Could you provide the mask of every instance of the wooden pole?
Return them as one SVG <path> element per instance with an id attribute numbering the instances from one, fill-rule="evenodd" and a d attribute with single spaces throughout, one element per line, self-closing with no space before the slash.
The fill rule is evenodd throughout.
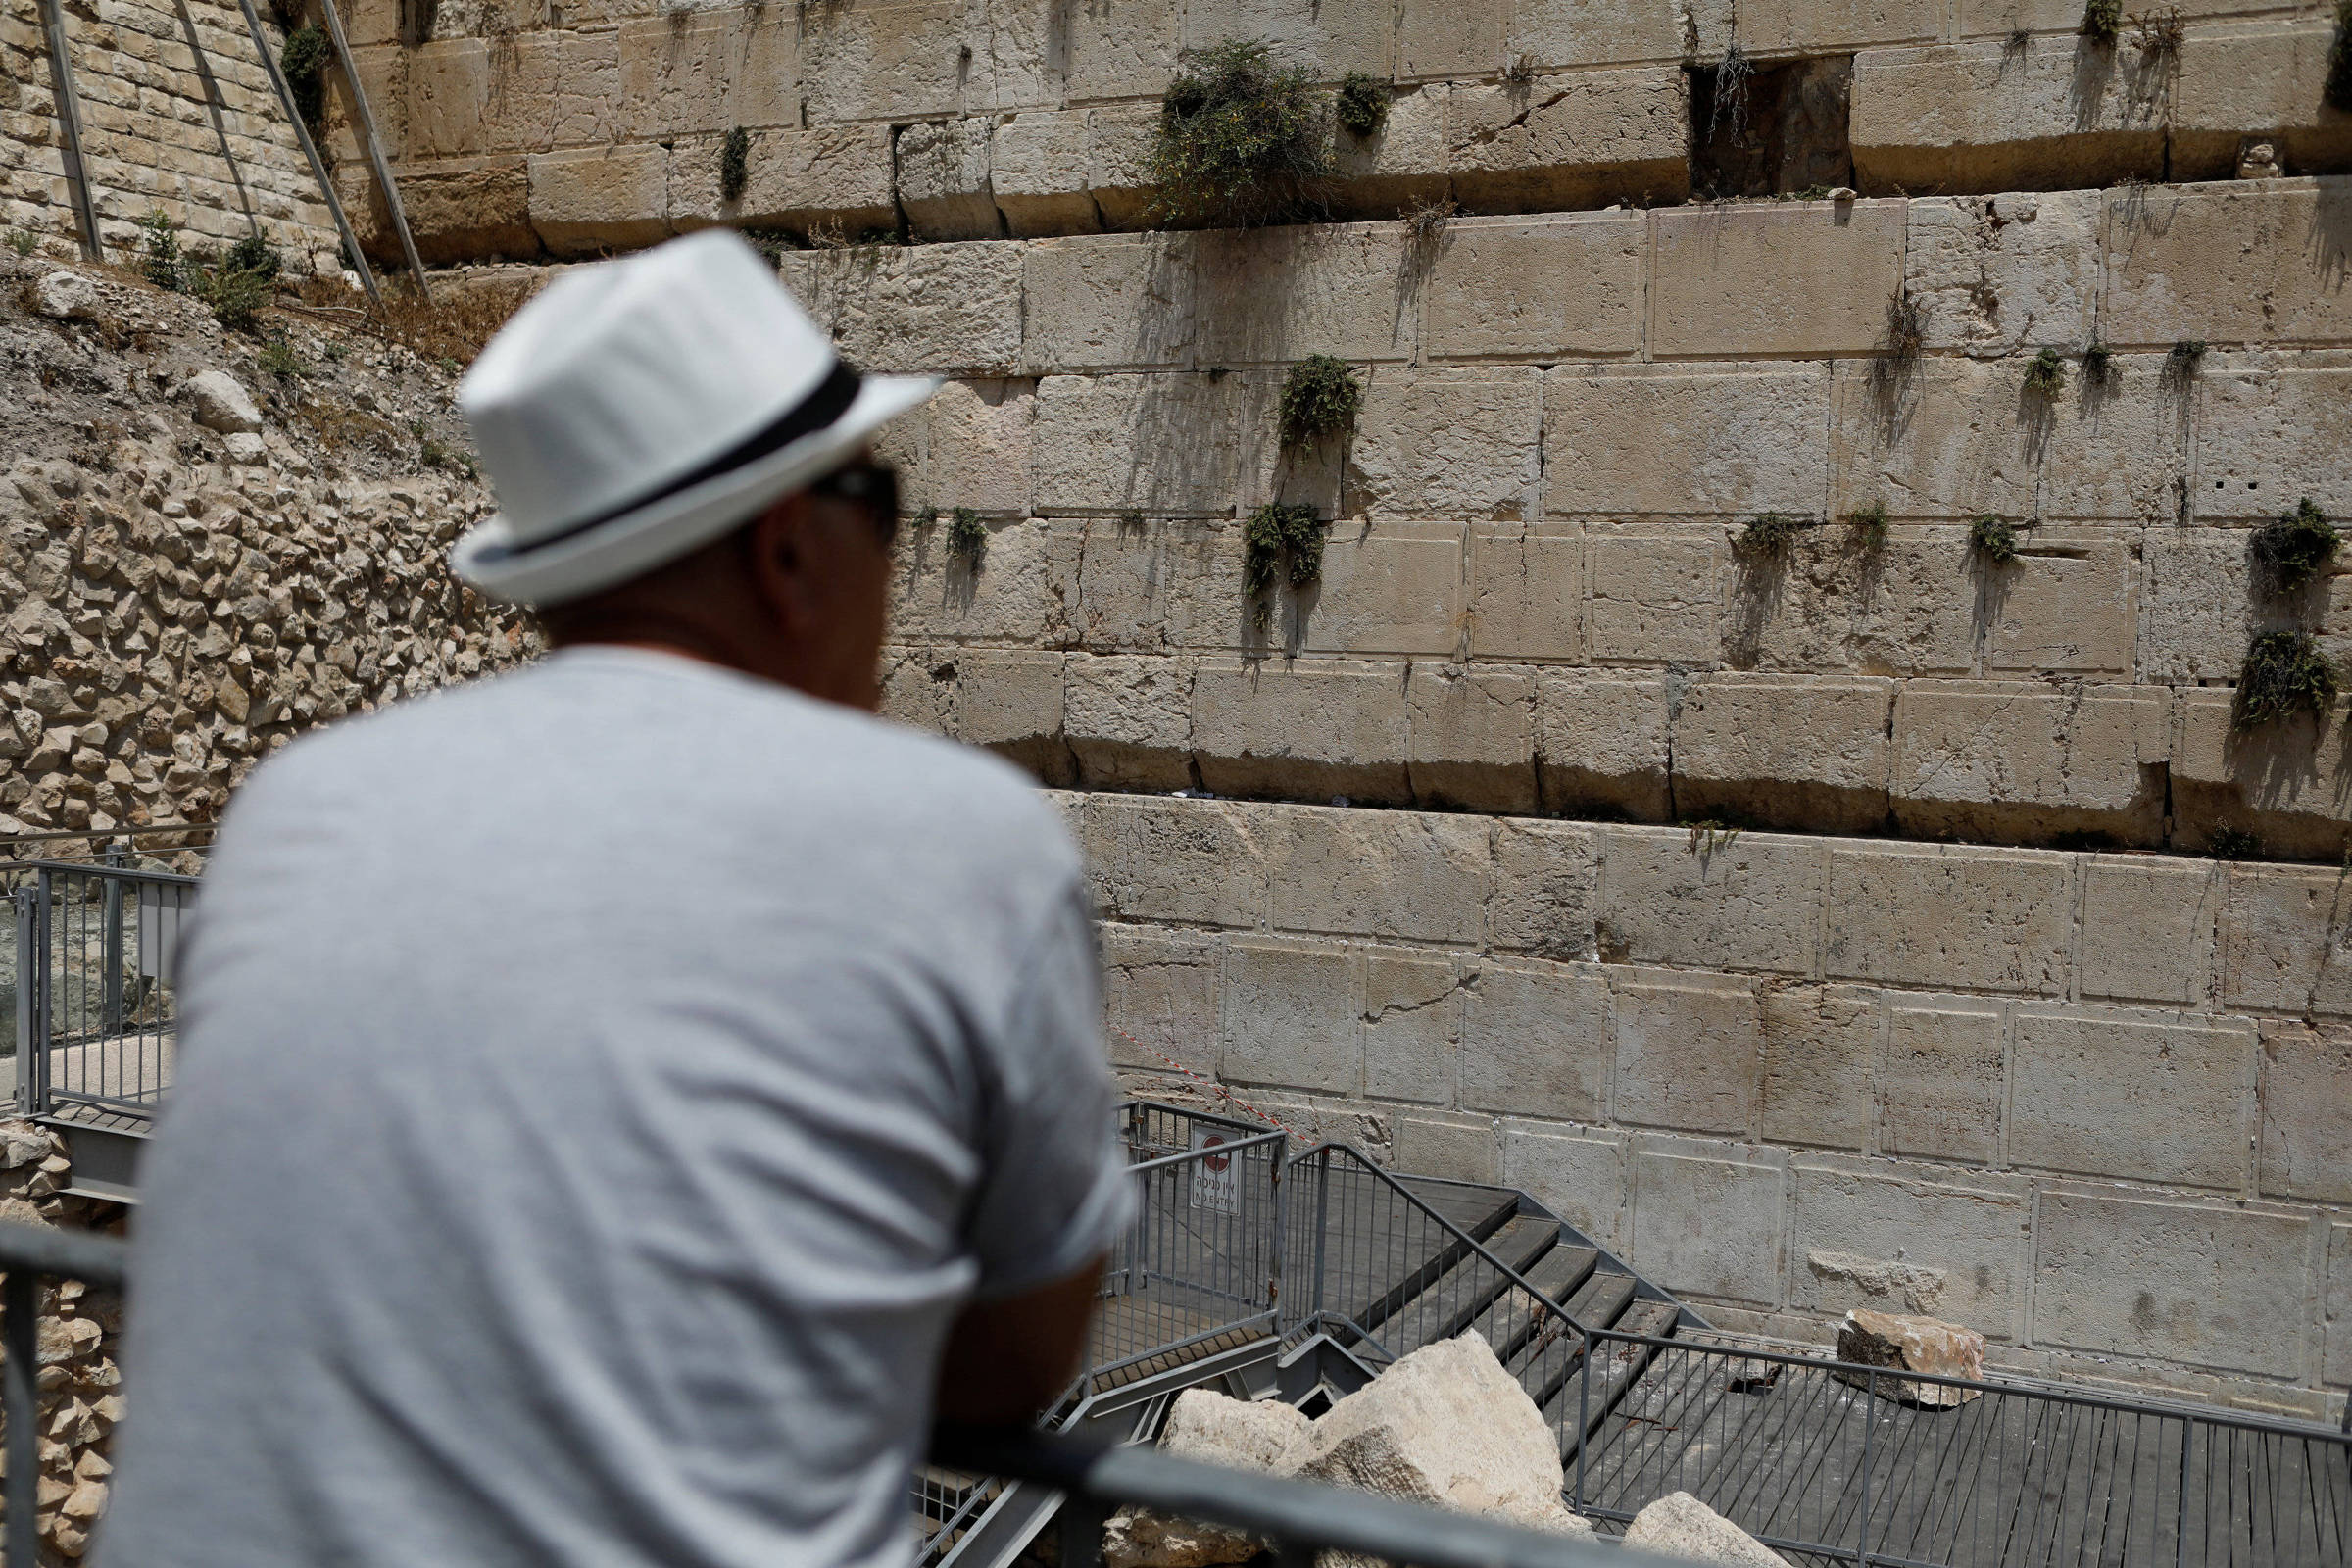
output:
<path id="1" fill-rule="evenodd" d="M 70 61 L 64 19 L 58 0 L 41 0 L 41 14 L 51 59 L 62 164 L 78 220 L 83 254 L 90 262 L 103 262 L 103 252 L 83 156 L 79 108 Z"/>
<path id="2" fill-rule="evenodd" d="M 311 137 L 251 0 L 239 0 L 248 29 L 277 98 L 287 117 L 369 299 L 381 301 L 376 279 L 342 206 L 322 159 Z M 53 6 L 57 0 L 44 0 Z"/>
<path id="3" fill-rule="evenodd" d="M 366 147 L 403 251 L 407 266 L 422 299 L 430 304 L 430 288 L 411 233 L 397 187 L 377 137 L 372 119 L 333 0 L 318 0 L 328 28 L 329 36 L 346 80 Z"/>

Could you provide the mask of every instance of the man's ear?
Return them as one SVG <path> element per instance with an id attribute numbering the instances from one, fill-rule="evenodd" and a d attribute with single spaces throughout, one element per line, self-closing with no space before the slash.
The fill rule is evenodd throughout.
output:
<path id="1" fill-rule="evenodd" d="M 805 603 L 808 541 L 805 534 L 811 514 L 807 495 L 796 492 L 777 501 L 747 531 L 748 557 L 746 566 L 754 592 L 770 612 L 790 624 L 798 624 Z"/>

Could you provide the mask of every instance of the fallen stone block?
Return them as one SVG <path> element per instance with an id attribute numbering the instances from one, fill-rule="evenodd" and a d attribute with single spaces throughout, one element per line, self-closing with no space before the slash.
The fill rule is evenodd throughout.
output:
<path id="1" fill-rule="evenodd" d="M 1163 1427 L 1159 1446 L 1174 1455 L 1202 1463 L 1282 1476 L 1295 1474 L 1308 1451 L 1309 1420 L 1294 1406 L 1278 1401 L 1245 1401 L 1202 1388 L 1180 1393 Z M 1120 1510 L 1105 1525 L 1102 1546 L 1107 1568 L 1202 1568 L 1245 1561 L 1261 1551 L 1261 1544 L 1250 1536 L 1207 1523 L 1184 1520 L 1133 1508 Z"/>
<path id="2" fill-rule="evenodd" d="M 186 384 L 196 423 L 222 434 L 257 431 L 262 427 L 261 415 L 250 393 L 240 382 L 223 370 L 214 369 L 195 374 Z"/>
<path id="3" fill-rule="evenodd" d="M 1678 1492 L 1644 1506 L 1637 1515 L 1624 1538 L 1625 1545 L 1659 1555 L 1742 1568 L 1786 1568 L 1787 1560 L 1687 1492 Z"/>
<path id="4" fill-rule="evenodd" d="M 61 270 L 44 274 L 33 286 L 33 307 L 39 315 L 54 319 L 87 319 L 95 317 L 98 310 L 98 296 L 94 285 L 76 273 Z"/>
<path id="5" fill-rule="evenodd" d="M 1894 1315 L 1854 1308 L 1839 1326 L 1838 1360 L 1872 1367 L 1886 1367 L 1940 1376 L 1981 1380 L 1985 1340 L 1979 1332 L 1930 1317 Z M 1873 1385 L 1882 1396 L 1934 1408 L 1951 1408 L 1980 1396 L 1982 1390 L 1891 1378 L 1873 1378 L 1848 1370 L 1839 1370 L 1838 1377 L 1856 1386 Z"/>

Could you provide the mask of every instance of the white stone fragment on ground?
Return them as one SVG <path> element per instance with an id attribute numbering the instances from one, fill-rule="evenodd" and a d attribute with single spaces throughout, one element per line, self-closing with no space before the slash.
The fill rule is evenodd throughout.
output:
<path id="1" fill-rule="evenodd" d="M 263 438 L 257 431 L 239 430 L 227 434 L 223 443 L 228 459 L 234 464 L 245 466 L 258 466 L 267 464 L 267 452 Z"/>
<path id="2" fill-rule="evenodd" d="M 59 270 L 45 274 L 36 281 L 33 288 L 33 306 L 38 315 L 55 319 L 87 319 L 97 315 L 99 299 L 95 286 L 87 279 L 70 270 Z"/>
<path id="3" fill-rule="evenodd" d="M 1787 1560 L 1687 1492 L 1678 1492 L 1645 1505 L 1637 1515 L 1624 1538 L 1625 1545 L 1659 1555 L 1742 1568 L 1787 1568 Z"/>
<path id="4" fill-rule="evenodd" d="M 1311 1453 L 1298 1472 L 1302 1478 L 1482 1515 L 1557 1534 L 1589 1534 L 1592 1528 L 1559 1502 L 1563 1476 L 1554 1434 L 1532 1399 L 1502 1366 L 1480 1335 L 1471 1333 L 1424 1348 L 1400 1359 L 1371 1384 L 1336 1403 L 1309 1431 Z"/>
<path id="5" fill-rule="evenodd" d="M 222 434 L 257 431 L 262 427 L 261 415 L 248 390 L 224 370 L 211 369 L 192 376 L 185 386 L 193 405 L 193 416 L 199 424 Z"/>
<path id="6" fill-rule="evenodd" d="M 1980 1332 L 1930 1317 L 1896 1315 L 1859 1309 L 1849 1311 L 1838 1329 L 1838 1359 L 1843 1362 L 1981 1381 L 1985 1341 Z M 1883 1396 L 1937 1408 L 1952 1407 L 1980 1397 L 1982 1390 L 1882 1377 L 1876 1379 L 1842 1370 L 1836 1375 L 1852 1384 L 1874 1387 Z"/>
<path id="7" fill-rule="evenodd" d="M 1165 1452 L 1202 1463 L 1280 1476 L 1293 1475 L 1307 1454 L 1309 1420 L 1295 1407 L 1277 1400 L 1244 1401 L 1207 1389 L 1190 1389 L 1177 1396 L 1164 1425 L 1159 1445 Z M 1135 1509 L 1122 1509 L 1105 1524 L 1102 1551 L 1108 1568 L 1200 1568 L 1246 1561 L 1261 1549 L 1259 1543 L 1246 1534 Z"/>

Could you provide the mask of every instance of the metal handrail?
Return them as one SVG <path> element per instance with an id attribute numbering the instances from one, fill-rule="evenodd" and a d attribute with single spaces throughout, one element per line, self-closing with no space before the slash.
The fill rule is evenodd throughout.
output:
<path id="1" fill-rule="evenodd" d="M 1101 1527 L 1111 1508 L 1127 1504 L 1229 1527 L 1274 1544 L 1279 1560 L 1306 1562 L 1316 1550 L 1329 1548 L 1421 1568 L 1635 1568 L 1667 1560 L 1578 1537 L 1547 1534 L 1364 1493 L 1203 1464 L 1142 1446 L 1110 1446 L 1026 1429 L 942 1427 L 933 1434 L 931 1461 L 949 1468 L 1035 1483 L 1064 1494 L 1062 1568 L 1088 1568 L 1101 1562 Z"/>

